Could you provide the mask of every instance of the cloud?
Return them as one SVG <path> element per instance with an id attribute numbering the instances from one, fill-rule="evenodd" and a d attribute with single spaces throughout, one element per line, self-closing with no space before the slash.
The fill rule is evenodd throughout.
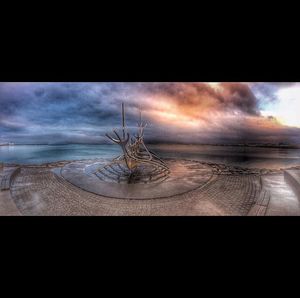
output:
<path id="1" fill-rule="evenodd" d="M 264 117 L 260 111 L 263 104 L 272 100 L 275 92 L 279 87 L 275 84 L 263 84 L 221 83 L 214 85 L 207 83 L 0 83 L 0 138 L 10 141 L 25 143 L 97 143 L 109 142 L 105 136 L 112 128 L 120 126 L 120 109 L 122 100 L 126 103 L 126 119 L 129 127 L 135 126 L 138 119 L 139 107 L 143 109 L 143 116 L 149 125 L 145 135 L 148 142 L 218 143 L 247 142 L 263 141 L 297 140 L 300 131 L 282 125 L 273 117 Z"/>

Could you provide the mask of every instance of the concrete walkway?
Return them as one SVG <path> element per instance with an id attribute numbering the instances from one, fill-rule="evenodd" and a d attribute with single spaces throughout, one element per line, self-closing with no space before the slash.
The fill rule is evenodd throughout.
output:
<path id="1" fill-rule="evenodd" d="M 274 216 L 300 216 L 300 201 L 296 194 L 293 190 L 285 180 L 283 172 L 279 174 L 267 176 L 262 177 L 262 181 L 264 189 L 270 193 L 270 200 L 268 205 L 266 211 L 265 215 Z"/>

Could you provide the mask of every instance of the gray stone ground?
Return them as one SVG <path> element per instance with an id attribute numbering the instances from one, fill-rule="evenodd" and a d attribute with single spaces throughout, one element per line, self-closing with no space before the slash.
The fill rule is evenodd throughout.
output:
<path id="1" fill-rule="evenodd" d="M 272 177 L 263 177 L 264 188 L 270 191 L 271 198 L 270 202 L 266 211 L 266 215 L 276 216 L 279 215 L 287 215 L 300 216 L 300 200 L 299 202 L 300 197 L 290 184 L 285 178 L 285 175 L 279 174 Z M 297 187 L 300 188 L 300 182 Z"/>
<path id="2" fill-rule="evenodd" d="M 10 185 L 10 190 L 0 191 L 0 215 L 135 215 L 140 216 L 151 215 L 300 215 L 300 208 L 298 198 L 284 181 L 283 172 L 271 172 L 259 170 L 253 170 L 211 164 L 212 172 L 212 178 L 205 184 L 198 188 L 185 193 L 167 198 L 139 200 L 119 199 L 105 197 L 88 192 L 77 187 L 52 171 L 50 167 L 22 167 L 18 173 L 14 175 Z"/>

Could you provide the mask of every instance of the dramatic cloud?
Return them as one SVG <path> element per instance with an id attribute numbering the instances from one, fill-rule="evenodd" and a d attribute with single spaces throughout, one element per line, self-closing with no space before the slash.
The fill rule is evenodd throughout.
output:
<path id="1" fill-rule="evenodd" d="M 148 123 L 149 127 L 146 131 L 147 142 L 211 143 L 283 142 L 299 142 L 299 128 L 289 127 L 289 123 L 283 122 L 275 108 L 280 102 L 284 102 L 288 95 L 279 93 L 286 88 L 296 88 L 288 82 L 281 86 L 277 83 L 130 83 L 0 83 L 0 142 L 12 141 L 18 143 L 99 143 L 108 142 L 104 132 L 109 132 L 111 128 L 120 126 L 120 106 L 123 100 L 126 104 L 126 117 L 129 128 L 133 129 L 137 122 L 140 107 L 143 111 L 143 117 Z M 290 100 L 296 108 L 294 95 L 288 94 L 294 97 Z"/>
<path id="2" fill-rule="evenodd" d="M 144 84 L 141 86 L 143 91 L 151 96 L 162 97 L 174 102 L 177 104 L 178 108 L 183 109 L 188 113 L 197 117 L 205 112 L 212 110 L 217 110 L 221 111 L 228 110 L 239 110 L 249 114 L 259 115 L 257 108 L 257 100 L 247 85 L 236 83 L 210 84 L 208 83 L 155 83 L 153 84 Z"/>

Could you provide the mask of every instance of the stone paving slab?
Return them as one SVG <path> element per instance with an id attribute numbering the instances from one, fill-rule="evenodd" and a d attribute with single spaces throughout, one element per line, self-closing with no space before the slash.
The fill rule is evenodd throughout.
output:
<path id="1" fill-rule="evenodd" d="M 266 190 L 262 189 L 260 193 L 260 195 L 256 202 L 250 210 L 248 214 L 248 216 L 263 216 L 266 214 L 267 208 L 269 204 L 270 198 L 270 192 Z"/>
<path id="2" fill-rule="evenodd" d="M 249 213 L 248 212 L 248 216 L 264 216 L 266 213 L 267 208 L 266 207 L 261 205 L 255 204 L 251 209 Z"/>
<path id="3" fill-rule="evenodd" d="M 21 215 L 20 211 L 19 210 L 15 204 L 12 198 L 9 190 L 4 190 L 6 191 L 0 191 L 0 216 L 14 216 Z"/>

